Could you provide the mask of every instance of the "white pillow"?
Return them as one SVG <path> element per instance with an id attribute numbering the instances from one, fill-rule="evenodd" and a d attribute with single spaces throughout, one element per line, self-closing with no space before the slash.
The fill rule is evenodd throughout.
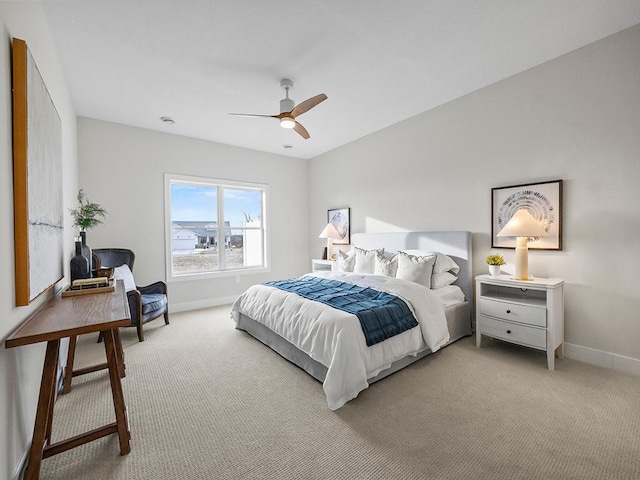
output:
<path id="1" fill-rule="evenodd" d="M 382 255 L 384 253 L 384 249 L 365 250 L 354 246 L 355 256 L 355 265 L 353 271 L 355 273 L 366 273 L 373 274 L 375 271 L 375 262 L 377 254 L 379 253 Z"/>
<path id="2" fill-rule="evenodd" d="M 439 288 L 450 285 L 456 281 L 457 277 L 449 272 L 444 272 L 440 273 L 433 273 L 431 277 L 431 288 L 434 289 Z"/>
<path id="3" fill-rule="evenodd" d="M 396 277 L 397 266 L 398 264 L 397 255 L 395 255 L 391 258 L 387 258 L 382 254 L 377 254 L 375 260 L 375 268 L 374 272 L 376 275 L 380 275 L 392 277 Z"/>
<path id="4" fill-rule="evenodd" d="M 431 288 L 431 277 L 436 257 L 435 255 L 425 256 L 418 256 L 410 255 L 404 252 L 398 252 L 398 266 L 396 274 L 396 278 L 403 279 L 426 286 L 427 288 Z"/>
<path id="5" fill-rule="evenodd" d="M 435 255 L 436 259 L 433 271 L 433 273 L 441 273 L 451 271 L 454 275 L 460 272 L 460 268 L 455 262 L 455 261 L 445 254 L 439 252 L 418 250 L 404 250 L 404 252 L 410 255 L 419 256 L 428 256 Z"/>
<path id="6" fill-rule="evenodd" d="M 338 250 L 337 264 L 337 268 L 339 272 L 353 272 L 355 263 L 355 252 L 353 251 L 346 253 L 341 250 Z"/>
<path id="7" fill-rule="evenodd" d="M 113 275 L 114 279 L 120 279 L 124 281 L 125 292 L 128 292 L 136 289 L 135 281 L 131 271 L 127 264 L 124 264 L 115 268 Z"/>

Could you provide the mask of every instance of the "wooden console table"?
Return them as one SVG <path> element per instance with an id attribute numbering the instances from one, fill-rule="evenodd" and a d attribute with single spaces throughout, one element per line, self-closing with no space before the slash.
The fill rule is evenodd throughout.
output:
<path id="1" fill-rule="evenodd" d="M 42 342 L 47 342 L 44 364 L 29 460 L 24 478 L 27 480 L 38 479 L 42 459 L 59 453 L 108 435 L 118 433 L 120 454 L 124 455 L 130 453 L 130 434 L 123 392 L 120 379 L 124 371 L 121 346 L 119 340 L 118 327 L 130 326 L 130 314 L 123 281 L 117 280 L 115 292 L 62 298 L 58 295 L 22 323 L 5 341 L 5 347 L 10 348 Z M 61 339 L 94 332 L 102 332 L 103 336 L 116 419 L 115 422 L 51 445 L 51 438 L 55 397 L 58 359 Z"/>

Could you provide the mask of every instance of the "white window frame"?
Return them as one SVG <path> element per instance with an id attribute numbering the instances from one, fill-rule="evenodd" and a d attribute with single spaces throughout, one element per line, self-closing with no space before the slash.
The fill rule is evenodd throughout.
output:
<path id="1" fill-rule="evenodd" d="M 268 272 L 270 271 L 270 238 L 268 225 L 269 185 L 229 180 L 164 173 L 165 193 L 165 245 L 166 277 L 167 282 L 191 281 L 196 280 L 228 277 Z M 262 194 L 261 229 L 263 233 L 263 265 L 255 267 L 232 268 L 226 269 L 224 264 L 226 256 L 219 257 L 220 263 L 220 269 L 215 271 L 189 273 L 177 275 L 173 275 L 172 228 L 171 195 L 171 185 L 174 182 L 212 187 L 216 187 L 218 194 L 218 219 L 218 240 L 225 238 L 219 234 L 225 230 L 224 223 L 224 202 L 222 192 L 225 188 L 261 190 Z M 228 230 L 238 230 L 238 227 L 230 226 Z"/>

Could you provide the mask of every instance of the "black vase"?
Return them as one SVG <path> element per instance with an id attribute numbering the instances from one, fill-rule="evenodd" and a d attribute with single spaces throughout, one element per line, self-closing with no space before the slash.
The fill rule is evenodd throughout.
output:
<path id="1" fill-rule="evenodd" d="M 90 278 L 91 274 L 89 266 L 89 262 L 87 258 L 82 254 L 82 244 L 80 240 L 76 240 L 75 245 L 75 256 L 71 259 L 70 264 L 70 268 L 71 282 L 72 282 L 78 279 L 83 279 Z"/>
<path id="2" fill-rule="evenodd" d="M 82 246 L 82 255 L 88 260 L 89 264 L 89 271 L 90 273 L 94 271 L 95 267 L 93 264 L 92 249 L 86 244 L 86 231 L 81 231 L 80 234 Z"/>

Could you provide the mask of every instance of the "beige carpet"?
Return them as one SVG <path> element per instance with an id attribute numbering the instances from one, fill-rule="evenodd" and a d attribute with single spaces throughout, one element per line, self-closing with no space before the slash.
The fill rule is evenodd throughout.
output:
<path id="1" fill-rule="evenodd" d="M 137 341 L 134 328 L 122 330 L 128 376 L 123 380 L 132 433 L 132 452 L 119 457 L 116 435 L 102 439 L 42 461 L 41 479 L 535 479 L 640 479 L 640 378 L 602 369 L 566 359 L 558 361 L 556 372 L 547 371 L 545 354 L 487 339 L 479 351 L 468 337 L 370 387 L 336 413 L 327 409 L 321 384 L 243 332 L 233 329 L 228 306 L 172 315 L 169 327 L 159 320 L 147 325 L 144 344 Z M 72 393 L 60 397 L 55 408 L 54 441 L 114 421 L 107 376 L 105 371 L 74 378 Z M 77 367 L 104 360 L 104 351 L 91 335 L 79 341 Z"/>

